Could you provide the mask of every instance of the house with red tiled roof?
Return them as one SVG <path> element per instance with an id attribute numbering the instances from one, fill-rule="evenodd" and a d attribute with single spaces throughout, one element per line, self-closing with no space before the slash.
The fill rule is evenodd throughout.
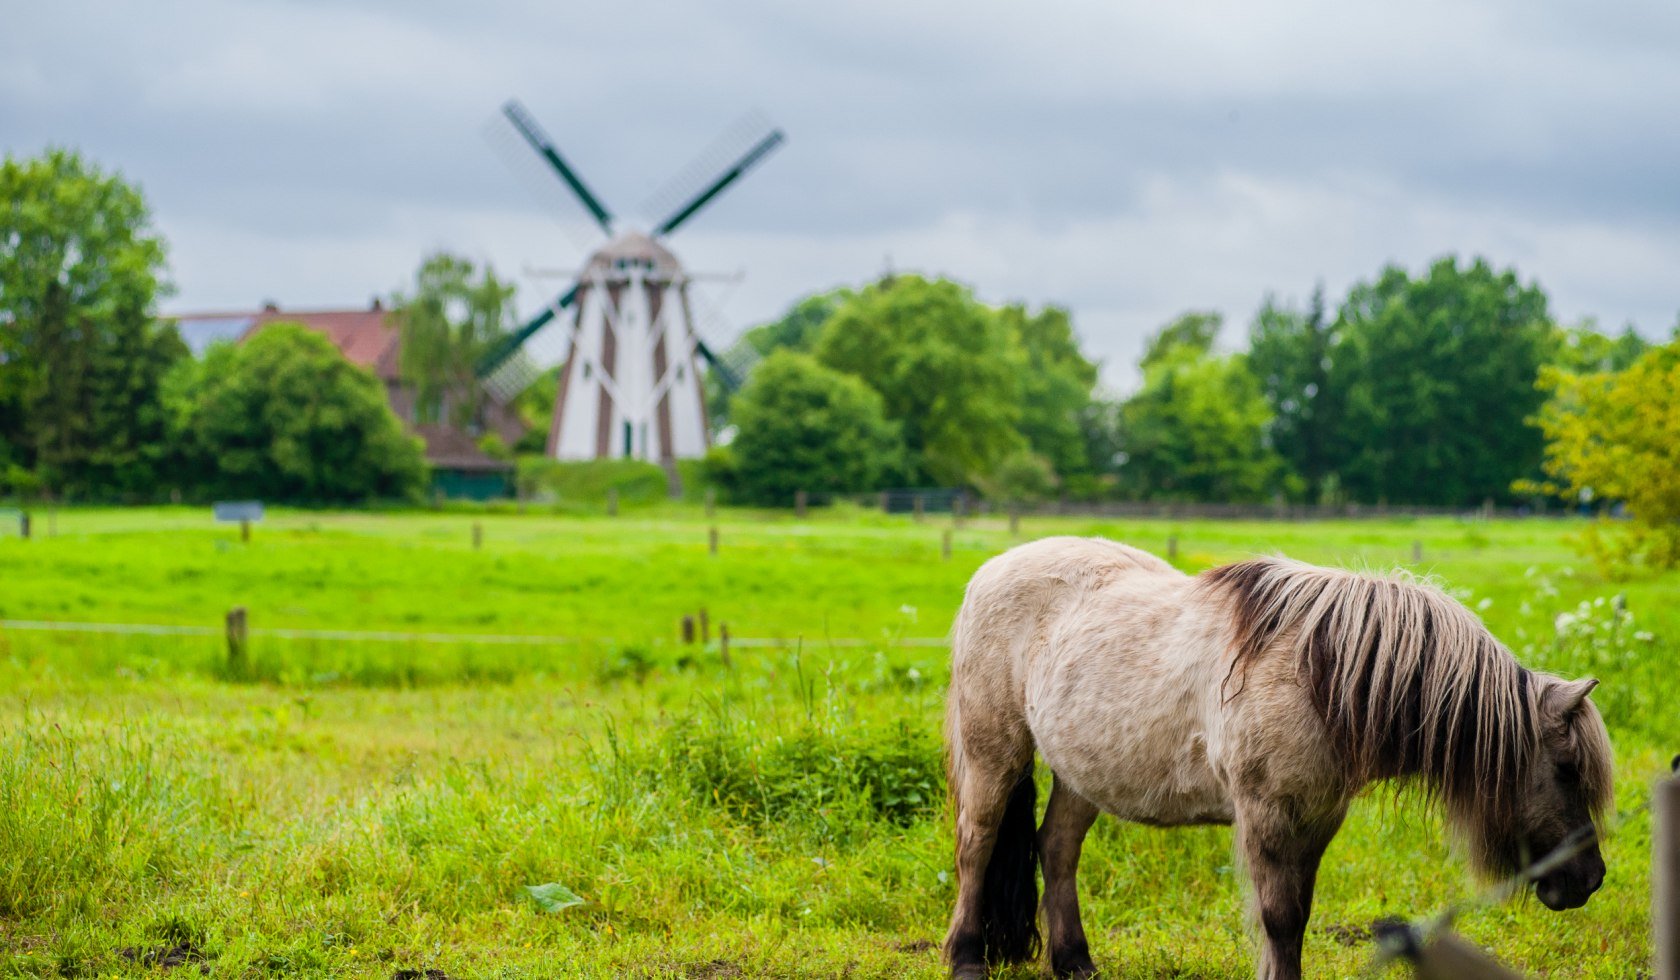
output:
<path id="1" fill-rule="evenodd" d="M 393 412 L 425 445 L 425 459 L 432 470 L 434 490 L 446 496 L 485 499 L 507 495 L 512 485 L 513 464 L 487 455 L 478 446 L 483 435 L 494 434 L 510 447 L 526 433 L 526 427 L 513 408 L 493 398 L 486 398 L 478 418 L 465 425 L 451 424 L 448 401 L 427 414 L 441 421 L 420 421 L 413 388 L 402 379 L 400 367 L 401 333 L 392 313 L 376 299 L 367 309 L 285 311 L 269 302 L 259 311 L 184 314 L 174 317 L 184 341 L 196 356 L 217 341 L 241 342 L 272 323 L 295 323 L 325 335 L 351 362 L 368 369 L 383 383 Z"/>

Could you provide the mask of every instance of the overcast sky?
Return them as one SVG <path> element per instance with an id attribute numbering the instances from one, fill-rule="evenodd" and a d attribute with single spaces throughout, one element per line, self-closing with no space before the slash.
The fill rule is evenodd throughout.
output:
<path id="1" fill-rule="evenodd" d="M 424 253 L 442 247 L 488 261 L 520 281 L 523 310 L 565 285 L 524 273 L 579 266 L 592 243 L 581 211 L 544 209 L 483 135 L 503 100 L 517 95 L 613 211 L 628 215 L 748 110 L 762 111 L 790 136 L 782 150 L 674 236 L 671 244 L 691 270 L 746 275 L 701 287 L 723 318 L 704 329 L 719 342 L 814 290 L 870 280 L 888 266 L 965 280 L 984 300 L 1065 304 L 1112 385 L 1129 386 L 1142 338 L 1180 310 L 1212 307 L 1226 314 L 1226 346 L 1236 346 L 1265 294 L 1300 300 L 1321 280 L 1332 296 L 1391 261 L 1416 269 L 1443 253 L 1482 254 L 1545 286 L 1558 316 L 1667 335 L 1680 303 L 1680 4 L 1417 2 L 1078 3 L 730 0 L 710 3 L 211 2 L 85 3 L 14 3 L 0 32 L 0 150 L 20 156 L 67 144 L 142 185 L 171 251 L 172 312 L 251 308 L 267 298 L 295 308 L 355 306 L 404 287 Z"/>

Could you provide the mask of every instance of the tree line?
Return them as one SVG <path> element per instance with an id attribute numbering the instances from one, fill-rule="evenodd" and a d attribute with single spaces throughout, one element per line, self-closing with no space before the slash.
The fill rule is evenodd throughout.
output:
<path id="1" fill-rule="evenodd" d="M 1104 391 L 1064 309 L 985 305 L 959 284 L 907 274 L 807 297 L 780 319 L 749 331 L 740 342 L 764 358 L 738 394 L 713 386 L 713 414 L 733 425 L 735 440 L 712 461 L 719 480 L 744 502 L 785 503 L 795 490 L 858 491 L 887 486 L 964 486 L 998 497 L 1231 502 L 1272 501 L 1452 506 L 1521 502 L 1541 491 L 1546 440 L 1537 418 L 1550 395 L 1542 376 L 1622 371 L 1651 346 L 1630 328 L 1611 336 L 1590 323 L 1557 325 L 1541 287 L 1486 262 L 1447 257 L 1415 276 L 1394 265 L 1352 288 L 1332 310 L 1320 288 L 1301 306 L 1268 297 L 1256 312 L 1240 350 L 1220 351 L 1221 315 L 1193 310 L 1162 326 L 1144 345 L 1138 390 L 1123 398 Z"/>
<path id="2" fill-rule="evenodd" d="M 242 345 L 215 345 L 202 360 L 192 357 L 173 324 L 156 316 L 156 300 L 168 292 L 165 243 L 150 227 L 150 214 L 138 189 L 67 150 L 52 150 L 38 158 L 0 162 L 0 493 L 102 501 L 204 500 L 228 495 L 316 503 L 415 497 L 423 490 L 426 476 L 420 441 L 406 434 L 376 377 L 346 360 L 328 339 L 297 325 L 273 324 Z"/>
<path id="3" fill-rule="evenodd" d="M 1445 257 L 1418 274 L 1390 265 L 1331 305 L 1320 288 L 1302 305 L 1266 298 L 1235 350 L 1221 349 L 1222 316 L 1193 310 L 1163 325 L 1144 346 L 1137 390 L 1123 397 L 1105 390 L 1065 308 L 985 304 L 961 283 L 909 274 L 811 295 L 743 336 L 735 353 L 759 358 L 739 392 L 708 374 L 711 417 L 722 438 L 704 465 L 709 478 L 737 502 L 786 506 L 797 492 L 859 493 L 894 487 L 962 487 L 1002 500 L 1304 501 L 1470 506 L 1548 496 L 1595 505 L 1621 501 L 1650 526 L 1601 550 L 1680 558 L 1680 339 L 1654 348 L 1629 328 L 1611 335 L 1590 322 L 1559 326 L 1539 285 L 1485 262 Z M 281 324 L 195 359 L 155 303 L 168 292 L 165 249 L 138 189 L 67 150 L 0 163 L 0 494 L 95 500 L 203 499 L 247 495 L 297 503 L 416 498 L 428 478 L 420 445 L 390 410 L 383 384 L 313 331 Z M 483 394 L 468 368 L 513 325 L 513 289 L 490 270 L 442 253 L 422 262 L 411 294 L 392 298 L 403 332 L 402 371 L 424 419 L 460 424 L 482 408 Z M 484 445 L 495 456 L 538 451 L 555 390 L 551 374 L 518 400 L 534 439 L 516 446 Z"/>

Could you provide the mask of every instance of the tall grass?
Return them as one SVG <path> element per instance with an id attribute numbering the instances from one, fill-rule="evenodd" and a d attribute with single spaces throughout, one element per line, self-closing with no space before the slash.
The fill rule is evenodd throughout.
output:
<path id="1" fill-rule="evenodd" d="M 741 556 L 710 561 L 682 527 L 539 520 L 502 527 L 507 553 L 475 555 L 445 519 L 309 516 L 320 528 L 264 528 L 250 552 L 161 548 L 142 528 L 7 545 L 0 557 L 6 615 L 48 619 L 63 601 L 90 619 L 220 606 L 215 574 L 182 575 L 227 559 L 243 603 L 292 625 L 364 625 L 467 630 L 489 605 L 517 632 L 540 632 L 562 620 L 630 623 L 614 641 L 562 645 L 350 643 L 253 637 L 248 674 L 229 676 L 221 638 L 0 632 L 0 977 L 148 973 L 147 955 L 186 948 L 219 975 L 362 976 L 436 967 L 453 977 L 587 975 L 939 976 L 936 942 L 953 896 L 937 733 L 947 670 L 942 649 L 897 646 L 897 636 L 942 634 L 967 573 L 1008 536 L 973 526 L 950 564 L 913 524 L 741 523 Z M 1528 526 L 1420 523 L 1266 528 L 1219 524 L 1177 529 L 1190 567 L 1277 545 L 1306 558 L 1404 553 L 1421 536 L 1440 576 L 1534 667 L 1604 680 L 1597 693 L 1618 751 L 1618 807 L 1633 810 L 1676 747 L 1680 613 L 1667 602 L 1674 576 L 1605 584 Z M 1242 884 L 1227 828 L 1162 831 L 1101 820 L 1087 843 L 1080 882 L 1095 958 L 1116 975 L 1242 977 L 1253 971 Z M 1368 960 L 1360 932 L 1377 916 L 1427 914 L 1476 890 L 1436 821 L 1416 805 L 1360 800 L 1324 863 L 1307 962 L 1318 975 L 1355 975 Z M 1463 929 L 1527 972 L 1594 977 L 1631 976 L 1648 951 L 1649 819 L 1636 816 L 1606 845 L 1611 879 L 1586 910 L 1556 916 L 1527 901 L 1468 916 Z M 673 613 L 717 603 L 719 583 L 730 584 L 729 610 L 760 610 L 765 633 L 787 632 L 785 646 L 732 651 L 676 644 Z M 579 895 L 583 904 L 547 912 L 528 889 L 553 883 Z M 1165 536 L 1166 525 L 1097 527 L 1126 537 Z M 550 549 L 573 536 L 588 545 L 566 562 L 550 561 Z M 826 646 L 823 636 L 871 636 L 872 647 Z M 472 584 L 500 561 L 482 598 Z M 1090 531 L 1081 521 L 1040 528 Z M 554 579 L 518 581 L 546 568 Z"/>

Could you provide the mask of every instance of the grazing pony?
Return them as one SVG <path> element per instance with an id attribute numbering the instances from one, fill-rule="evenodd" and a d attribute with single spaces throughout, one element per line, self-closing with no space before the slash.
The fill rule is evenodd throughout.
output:
<path id="1" fill-rule="evenodd" d="M 1566 681 L 1522 668 L 1468 609 L 1430 585 L 1262 557 L 1189 577 L 1144 551 L 1101 539 L 1051 538 L 1020 546 L 987 562 L 972 578 L 954 625 L 946 729 L 959 890 L 944 949 L 954 977 L 982 977 L 993 965 L 1033 960 L 1040 948 L 1036 870 L 1042 862 L 1045 881 L 1043 908 L 1050 962 L 1059 977 L 1095 973 L 1079 916 L 1075 877 L 1082 841 L 1100 811 L 1156 827 L 1234 823 L 1264 944 L 1257 970 L 1262 980 L 1300 977 L 1302 944 L 1319 862 L 1355 794 L 1374 780 L 1405 778 L 1441 805 L 1481 873 L 1510 875 L 1597 820 L 1611 801 L 1611 749 L 1602 720 L 1587 696 L 1596 680 Z M 1601 884 L 1605 870 L 1595 837 L 1583 850 L 1536 881 L 1537 897 L 1553 910 L 1579 907 Z M 1054 774 L 1043 825 L 1035 827 L 1034 749 Z"/>

